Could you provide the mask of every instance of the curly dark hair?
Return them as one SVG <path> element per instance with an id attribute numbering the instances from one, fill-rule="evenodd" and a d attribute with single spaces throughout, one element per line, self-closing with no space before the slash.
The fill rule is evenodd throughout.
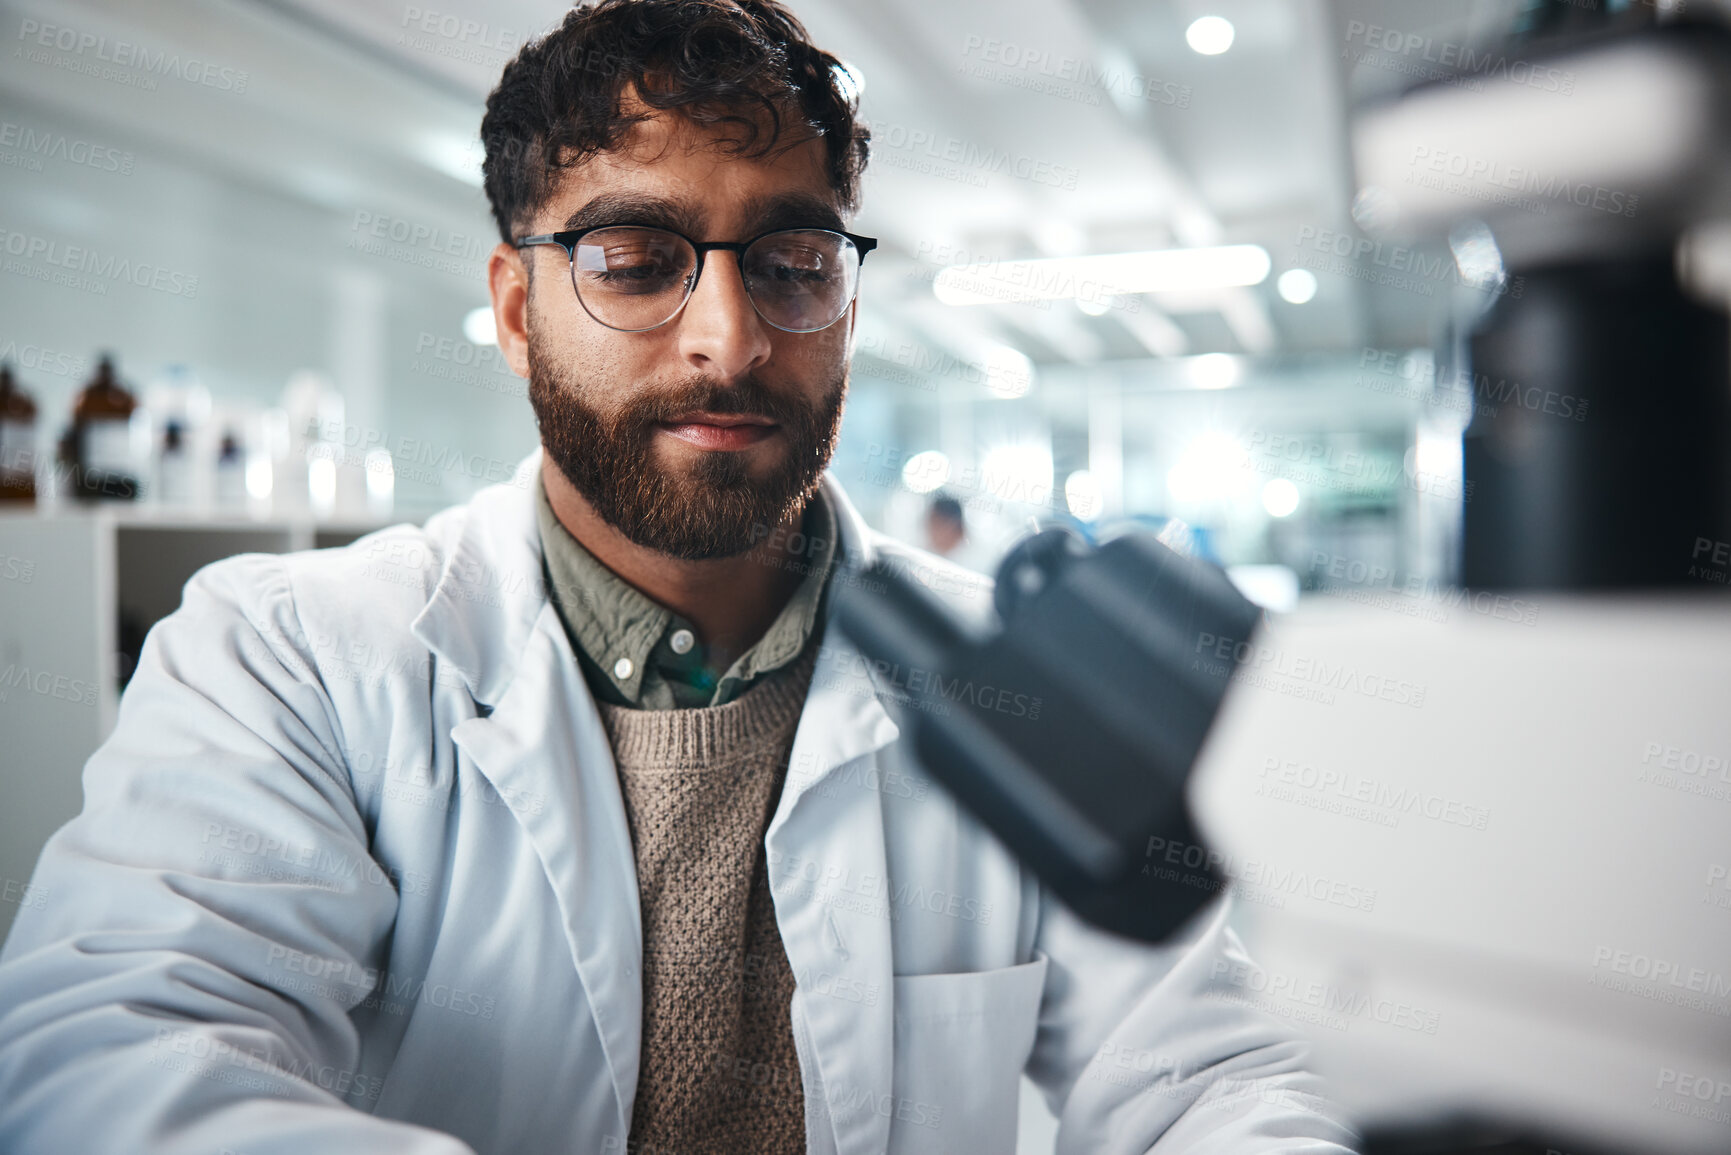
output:
<path id="1" fill-rule="evenodd" d="M 674 110 L 696 124 L 728 128 L 721 148 L 734 155 L 758 156 L 807 136 L 784 131 L 784 121 L 792 117 L 827 145 L 828 179 L 842 213 L 851 214 L 858 206 L 860 180 L 867 161 L 870 132 L 858 118 L 858 93 L 836 57 L 815 47 L 800 21 L 776 0 L 601 0 L 572 9 L 558 28 L 524 46 L 504 70 L 488 100 L 482 126 L 485 188 L 500 235 L 508 244 L 553 192 L 559 172 L 621 145 L 633 127 L 653 114 L 622 112 L 621 97 L 628 85 L 651 110 Z"/>

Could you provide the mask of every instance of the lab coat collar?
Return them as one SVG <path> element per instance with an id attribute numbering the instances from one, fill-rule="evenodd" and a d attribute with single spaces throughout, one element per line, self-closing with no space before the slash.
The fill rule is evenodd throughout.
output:
<path id="1" fill-rule="evenodd" d="M 435 656 L 457 672 L 477 702 L 489 709 L 501 705 L 518 677 L 532 670 L 537 684 L 531 695 L 543 696 L 553 663 L 570 647 L 531 647 L 534 636 L 557 625 L 544 583 L 533 486 L 543 457 L 539 448 L 520 463 L 511 482 L 483 490 L 465 507 L 440 516 L 457 515 L 456 536 L 430 600 L 411 625 L 412 632 Z M 881 701 L 877 675 L 838 629 L 825 629 L 803 722 L 797 731 L 787 783 L 767 835 L 772 840 L 799 800 L 833 769 L 892 742 L 899 731 Z M 820 481 L 836 520 L 838 543 L 831 587 L 860 582 L 862 571 L 879 559 L 872 532 L 832 474 Z M 581 676 L 573 656 L 564 680 Z M 572 691 L 576 698 L 590 698 L 584 685 Z"/>
<path id="2" fill-rule="evenodd" d="M 550 604 L 544 582 L 541 545 L 534 503 L 534 488 L 543 457 L 539 447 L 518 465 L 510 482 L 482 489 L 466 506 L 438 515 L 428 528 L 448 517 L 456 518 L 455 537 L 429 601 L 410 626 L 415 638 L 456 670 L 478 703 L 495 705 L 511 683 L 542 611 Z M 832 584 L 852 581 L 878 558 L 871 531 L 831 474 L 820 481 L 837 522 L 838 548 Z"/>
<path id="3" fill-rule="evenodd" d="M 447 518 L 455 522 L 455 537 L 430 600 L 411 624 L 411 631 L 431 652 L 456 670 L 477 702 L 490 706 L 497 702 L 511 682 L 542 611 L 550 605 L 544 583 L 533 487 L 542 458 L 539 448 L 519 464 L 510 482 L 485 488 L 465 506 L 443 512 L 429 522 L 428 531 L 435 535 Z"/>
<path id="4" fill-rule="evenodd" d="M 537 680 L 536 696 L 544 693 L 550 663 L 570 647 L 531 647 L 531 640 L 557 622 L 545 587 L 533 486 L 543 457 L 539 448 L 520 463 L 511 482 L 482 490 L 467 506 L 438 516 L 456 516 L 455 535 L 431 598 L 410 626 L 415 637 L 460 676 L 476 701 L 489 709 L 501 704 L 519 675 L 532 670 Z M 802 725 L 796 733 L 793 762 L 782 801 L 768 831 L 772 837 L 796 802 L 832 769 L 882 747 L 895 738 L 898 729 L 881 702 L 878 676 L 843 634 L 832 628 L 825 630 Z M 880 556 L 871 531 L 832 474 L 820 481 L 836 520 L 838 544 L 831 586 L 854 584 Z M 581 677 L 573 657 L 570 675 Z"/>

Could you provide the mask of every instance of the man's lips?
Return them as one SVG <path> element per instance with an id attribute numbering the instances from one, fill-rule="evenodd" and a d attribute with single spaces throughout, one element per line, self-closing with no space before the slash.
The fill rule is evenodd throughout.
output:
<path id="1" fill-rule="evenodd" d="M 733 450 L 746 448 L 773 435 L 779 427 L 769 419 L 753 415 L 696 413 L 680 416 L 669 421 L 658 423 L 659 427 L 670 435 L 696 447 L 709 450 Z"/>

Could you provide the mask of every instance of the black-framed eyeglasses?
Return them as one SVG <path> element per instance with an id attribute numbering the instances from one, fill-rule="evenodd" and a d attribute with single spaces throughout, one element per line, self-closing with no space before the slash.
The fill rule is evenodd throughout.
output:
<path id="1" fill-rule="evenodd" d="M 678 315 L 694 292 L 708 252 L 727 249 L 738 256 L 743 284 L 756 312 L 768 325 L 792 333 L 818 332 L 839 320 L 857 295 L 861 262 L 878 245 L 875 239 L 829 229 L 803 228 L 770 231 L 749 241 L 697 243 L 670 229 L 626 224 L 602 226 L 523 237 L 514 242 L 519 247 L 548 244 L 564 247 L 568 254 L 573 286 L 581 306 L 597 323 L 622 332 L 641 332 L 659 327 Z"/>

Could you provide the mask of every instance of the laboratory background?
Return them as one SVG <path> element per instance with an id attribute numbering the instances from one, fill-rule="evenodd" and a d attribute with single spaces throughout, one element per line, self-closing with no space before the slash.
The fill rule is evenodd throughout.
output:
<path id="1" fill-rule="evenodd" d="M 1560 29 L 1609 39 L 1721 27 L 1731 13 L 1703 0 L 789 0 L 818 43 L 841 55 L 873 137 L 856 232 L 880 239 L 864 265 L 845 421 L 831 469 L 871 525 L 986 574 L 1030 531 L 1065 525 L 1091 543 L 1137 528 L 1214 565 L 1273 619 L 1322 607 L 1351 619 L 1354 639 L 1430 645 L 1395 706 L 1372 701 L 1357 794 L 1327 790 L 1295 742 L 1254 781 L 1197 786 L 1202 813 L 1257 792 L 1258 819 L 1216 862 L 1242 891 L 1245 933 L 1290 915 L 1362 947 L 1369 1002 L 1312 998 L 1300 947 L 1242 994 L 1341 1052 L 1337 1069 L 1365 1079 L 1367 1110 L 1466 1086 L 1501 1119 L 1543 1101 L 1533 1132 L 1615 1150 L 1731 1150 L 1731 930 L 1731 794 L 1723 706 L 1697 736 L 1632 722 L 1624 777 L 1651 772 L 1642 814 L 1599 803 L 1577 822 L 1566 760 L 1604 744 L 1628 686 L 1725 673 L 1723 595 L 1731 560 L 1722 518 L 1731 478 L 1703 473 L 1686 542 L 1625 581 L 1701 609 L 1701 622 L 1654 627 L 1678 648 L 1643 651 L 1639 623 L 1600 628 L 1591 597 L 1553 604 L 1540 578 L 1478 581 L 1462 569 L 1469 513 L 1532 479 L 1467 469 L 1472 422 L 1517 413 L 1519 438 L 1605 437 L 1591 452 L 1615 455 L 1619 400 L 1590 356 L 1566 372 L 1473 339 L 1496 310 L 1551 297 L 1550 271 L 1573 260 L 1617 261 L 1662 233 L 1677 261 L 1676 311 L 1731 305 L 1731 234 L 1714 224 L 1731 138 L 1712 68 L 1638 68 L 1620 96 L 1584 82 L 1594 68 L 1519 47 Z M 20 909 L 53 900 L 29 884 L 44 839 L 80 809 L 82 764 L 108 733 L 144 637 L 200 566 L 239 553 L 333 547 L 512 482 L 538 440 L 525 386 L 499 355 L 484 272 L 497 238 L 481 188 L 480 120 L 486 95 L 517 48 L 561 19 L 559 0 L 0 0 L 0 936 Z M 1424 934 L 1446 923 L 1460 941 L 1527 918 L 1454 897 L 1402 910 L 1402 895 L 1456 872 L 1508 880 L 1559 864 L 1543 908 L 1574 930 L 1431 953 Z M 1420 715 L 1459 740 L 1460 779 L 1404 814 L 1377 792 L 1419 740 L 1393 724 Z M 1677 847 L 1675 942 L 1591 929 L 1604 906 L 1652 907 L 1619 871 Z M 1282 867 L 1368 830 L 1426 848 L 1420 864 L 1338 861 L 1292 885 Z M 1641 1116 L 1592 1117 L 1600 1075 L 1553 1062 L 1569 1053 L 1629 1056 Z M 1590 527 L 1660 522 L 1677 511 L 1658 484 L 1603 494 L 1569 515 Z M 1724 410 L 1678 402 L 1694 362 L 1655 369 L 1639 412 L 1697 430 Z M 1523 977 L 1475 989 L 1506 1040 L 1389 959 L 1427 971 Z M 1497 789 L 1527 773 L 1536 783 L 1533 834 L 1509 857 L 1489 841 L 1514 815 Z M 1251 698 L 1294 711 L 1318 682 L 1275 657 Z M 1576 989 L 1620 983 L 1628 1020 L 1577 1029 Z M 1510 323 L 1586 334 L 1617 308 L 1598 300 Z M 1025 1095 L 1020 1150 L 1050 1151 L 1054 1122 Z M 1544 523 L 1588 469 L 1527 487 Z M 1542 538 L 1518 518 L 1482 531 L 1505 545 Z M 1445 693 L 1453 676 L 1485 693 L 1483 711 Z M 1506 119 L 1470 103 L 1509 93 Z M 1648 477 L 1696 451 L 1655 453 Z M 1721 347 L 1709 393 L 1729 392 Z M 1555 123 L 1532 144 L 1515 129 Z"/>

